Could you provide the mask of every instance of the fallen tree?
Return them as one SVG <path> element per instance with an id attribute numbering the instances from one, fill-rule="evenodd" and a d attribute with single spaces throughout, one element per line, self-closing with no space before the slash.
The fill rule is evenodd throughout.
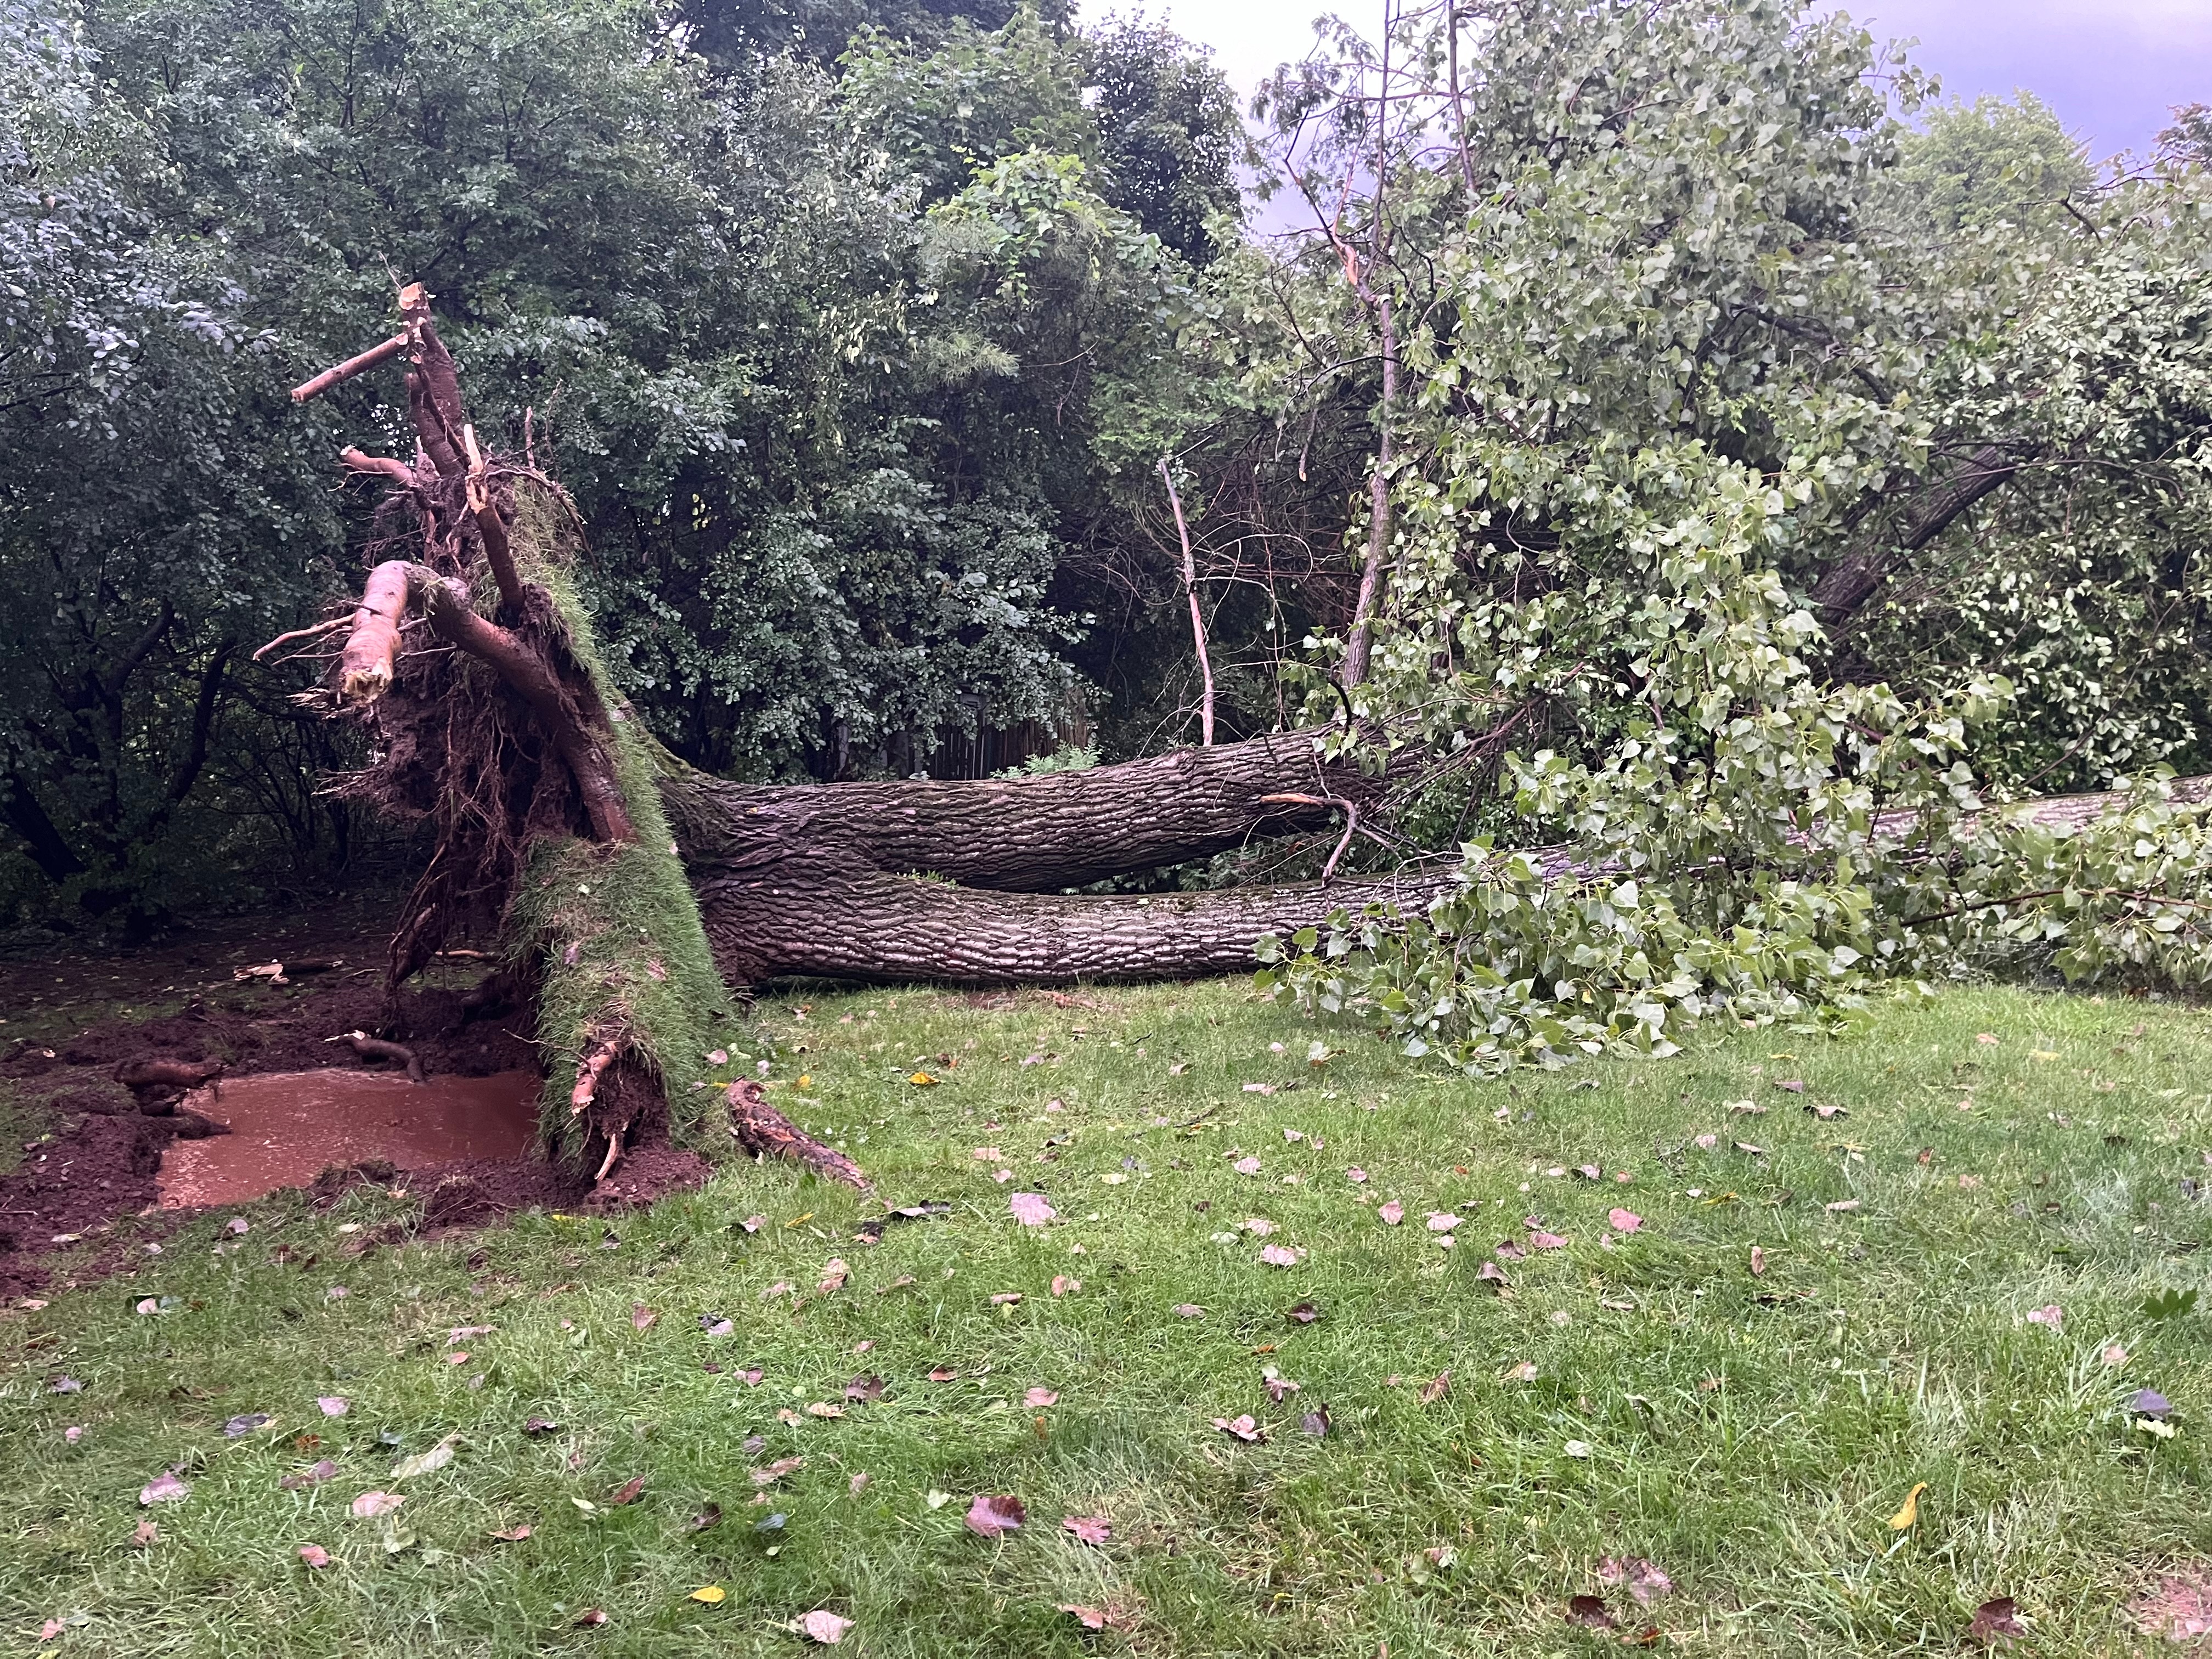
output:
<path id="1" fill-rule="evenodd" d="M 377 515 L 380 553 L 352 608 L 269 644 L 327 659 L 331 709 L 368 724 L 374 761 L 340 785 L 349 794 L 434 826 L 436 850 L 406 902 L 386 968 L 395 991 L 470 921 L 495 917 L 506 939 L 506 971 L 534 996 L 549 1081 L 541 1119 L 549 1151 L 607 1176 L 638 1135 L 698 1136 L 725 1107 L 732 1133 L 761 1155 L 793 1155 L 847 1181 L 859 1172 L 775 1112 L 756 1090 L 705 1087 L 731 993 L 781 975 L 1009 984 L 1208 974 L 1249 967 L 1258 939 L 1375 900 L 1418 905 L 1448 878 L 1439 874 L 1257 886 L 1195 894 L 1096 895 L 1066 890 L 1301 830 L 1334 831 L 1330 876 L 1383 781 L 1350 766 L 1323 763 L 1312 736 L 1291 734 L 1016 781 L 898 781 L 787 788 L 734 784 L 694 771 L 653 742 L 594 667 L 588 624 L 566 580 L 580 539 L 566 495 L 526 459 L 487 453 L 466 416 L 454 368 L 419 283 L 401 290 L 399 333 L 294 391 L 300 402 L 385 363 L 403 360 L 418 452 L 411 460 L 343 451 L 349 471 L 392 486 Z"/>
<path id="2" fill-rule="evenodd" d="M 830 1176 L 866 1185 L 857 1168 L 779 1115 L 751 1084 L 711 1087 L 735 991 L 787 975 L 997 986 L 1230 973 L 1250 967 L 1263 940 L 1297 937 L 1304 985 L 1322 985 L 1332 972 L 1310 944 L 1335 917 L 1417 917 L 1467 891 L 1459 864 L 1415 861 L 1392 876 L 1336 878 L 1346 847 L 1387 808 L 1385 777 L 1330 759 L 1322 733 L 1291 732 L 1084 770 L 1007 781 L 905 781 L 801 787 L 742 785 L 696 772 L 655 743 L 595 666 L 588 623 L 567 580 L 581 542 L 568 497 L 527 459 L 487 453 L 465 416 L 454 368 L 419 284 L 401 291 L 401 333 L 295 391 L 300 399 L 402 357 L 418 447 L 411 462 L 344 451 L 348 469 L 393 486 L 378 512 L 380 559 L 350 610 L 279 640 L 328 659 L 330 705 L 372 727 L 376 758 L 345 790 L 435 828 L 435 851 L 406 903 L 386 966 L 394 993 L 468 921 L 494 919 L 506 942 L 497 979 L 533 999 L 548 1079 L 541 1120 L 548 1151 L 605 1179 L 641 1135 L 695 1139 L 720 1124 L 758 1156 L 794 1157 Z M 1072 890 L 1297 831 L 1334 836 L 1322 880 L 1194 892 L 1104 894 Z M 1521 854 L 1508 884 L 1608 889 L 1644 854 Z M 1812 858 L 1832 830 L 1753 793 L 1737 809 L 1782 824 L 1768 851 L 1777 869 Z M 2029 803 L 2008 816 L 2070 830 L 2106 813 L 2118 795 Z M 1911 812 L 1872 822 L 1876 842 L 1909 842 L 1917 832 Z M 1692 848 L 1680 872 L 1731 876 L 1728 855 Z"/>

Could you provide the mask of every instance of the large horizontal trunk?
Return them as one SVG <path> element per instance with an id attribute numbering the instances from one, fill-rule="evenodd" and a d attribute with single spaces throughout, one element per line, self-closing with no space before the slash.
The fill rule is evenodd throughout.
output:
<path id="1" fill-rule="evenodd" d="M 815 866 L 693 878 L 708 936 L 725 980 L 741 985 L 790 975 L 872 981 L 934 981 L 979 985 L 1064 983 L 1074 981 L 1165 979 L 1250 971 L 1261 935 L 1290 933 L 1343 907 L 1352 910 L 1382 899 L 1419 908 L 1450 886 L 1450 871 L 1433 877 L 1261 885 L 1210 891 L 1105 896 L 1013 893 L 960 887 L 942 880 Z"/>
<path id="2" fill-rule="evenodd" d="M 1092 769 L 1011 780 L 953 781 L 913 780 L 818 786 L 756 786 L 728 782 L 671 764 L 660 788 L 687 865 L 700 878 L 755 869 L 801 850 L 832 849 L 883 872 L 939 876 L 971 888 L 1037 893 L 1210 856 L 1259 838 L 1327 823 L 1345 802 L 1364 809 L 1381 798 L 1382 779 L 1319 760 L 1314 734 L 1294 732 Z"/>

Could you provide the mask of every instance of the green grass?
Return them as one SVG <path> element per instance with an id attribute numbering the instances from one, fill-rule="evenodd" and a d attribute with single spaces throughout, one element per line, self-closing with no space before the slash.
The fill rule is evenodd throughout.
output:
<path id="1" fill-rule="evenodd" d="M 795 1655 L 781 1621 L 825 1606 L 857 1620 L 842 1650 L 873 1655 L 1580 1655 L 1620 1645 L 1565 1618 L 1609 1554 L 1655 1560 L 1678 1586 L 1646 1614 L 1663 1650 L 1711 1655 L 1954 1653 L 1985 1597 L 2016 1597 L 2041 1656 L 2160 1650 L 2119 1613 L 2154 1571 L 2212 1556 L 2204 1446 L 2212 1370 L 2204 1314 L 2152 1321 L 2148 1297 L 2200 1284 L 2212 1204 L 2183 1196 L 2212 1141 L 2212 1017 L 2180 1006 L 1975 990 L 1883 1008 L 1872 1035 L 1845 1042 L 1735 1031 L 1681 1058 L 1469 1085 L 1342 1031 L 1343 1054 L 1310 1067 L 1309 1029 L 1222 982 L 1050 999 L 873 993 L 761 1009 L 795 1115 L 839 1136 L 897 1205 L 942 1199 L 951 1213 L 854 1237 L 880 1206 L 775 1167 L 733 1166 L 706 1190 L 612 1222 L 545 1215 L 349 1259 L 345 1249 L 412 1201 L 371 1188 L 320 1214 L 293 1198 L 253 1206 L 242 1238 L 202 1218 L 134 1272 L 0 1322 L 0 1650 L 105 1654 Z M 1477 1269 L 1533 1213 L 1570 1244 L 1507 1264 L 1516 1295 L 1501 1301 Z M 1018 1493 L 1030 1525 L 994 1544 L 961 1526 L 973 1494 Z M 827 1421 L 804 1415 L 860 1372 L 889 1379 L 885 1397 Z M 2176 1402 L 2173 1438 L 2134 1428 L 2126 1401 L 2147 1384 Z M 404 1492 L 404 1535 L 346 1510 L 373 1488 Z M 191 1486 L 185 1501 L 142 1511 L 138 1488 L 173 1464 Z M 1251 1217 L 1308 1255 L 1289 1270 L 1261 1266 Z M 1061 1221 L 1027 1230 L 1008 1214 L 1013 1191 L 1047 1193 Z M 757 1506 L 750 1471 L 790 1455 L 808 1460 Z M 392 1465 L 452 1435 L 451 1464 L 407 1480 Z M 1087 1635 L 1059 1602 L 1112 1607 L 1122 1627 Z M 1079 1544 L 1060 1522 L 1099 1513 L 1113 1523 L 1103 1549 Z M 320 1455 L 341 1471 L 318 1488 L 277 1485 Z M 1243 1412 L 1271 1437 L 1247 1446 L 1211 1426 Z M 1422 1223 L 1446 1207 L 1466 1218 L 1450 1251 Z M 1644 1218 L 1635 1237 L 1602 1243 L 1612 1206 Z M 224 1419 L 264 1411 L 276 1422 L 232 1441 Z M 1316 1441 L 1299 1417 L 1325 1401 L 1335 1431 Z M 842 1291 L 816 1291 L 832 1257 L 851 1265 Z M 1917 1527 L 1888 1521 L 1922 1481 Z M 1272 1404 L 1265 1365 L 1302 1389 Z M 82 1617 L 41 1650 L 40 1621 Z M 2024 1320 L 2056 1302 L 2063 1332 Z"/>

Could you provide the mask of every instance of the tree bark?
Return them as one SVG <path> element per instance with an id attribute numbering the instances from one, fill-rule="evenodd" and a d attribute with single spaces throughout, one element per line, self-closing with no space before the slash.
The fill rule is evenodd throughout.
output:
<path id="1" fill-rule="evenodd" d="M 1936 485 L 1911 499 L 1894 538 L 1869 543 L 1825 571 L 1810 595 L 1820 618 L 1832 631 L 1845 624 L 1880 590 L 1899 555 L 1923 549 L 1970 507 L 2013 478 L 2023 464 L 2013 451 L 1997 444 L 1983 445 Z"/>
<path id="2" fill-rule="evenodd" d="M 1265 797 L 1304 790 L 1369 805 L 1380 801 L 1385 780 L 1318 759 L 1313 734 L 1289 732 L 1080 771 L 1006 781 L 910 781 L 789 787 L 733 784 L 669 762 L 660 789 L 687 866 L 697 877 L 746 872 L 800 849 L 829 848 L 883 873 L 938 875 L 970 888 L 1039 893 L 1209 856 L 1261 838 L 1328 823 L 1334 809 L 1326 803 L 1268 801 Z"/>

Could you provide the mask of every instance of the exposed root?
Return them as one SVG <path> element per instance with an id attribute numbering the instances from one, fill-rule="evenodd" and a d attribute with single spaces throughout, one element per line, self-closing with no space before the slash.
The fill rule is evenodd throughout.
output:
<path id="1" fill-rule="evenodd" d="M 743 1079 L 728 1085 L 732 1137 L 757 1158 L 788 1158 L 803 1163 L 819 1174 L 852 1186 L 863 1192 L 873 1191 L 872 1184 L 851 1158 L 805 1134 L 768 1103 L 758 1084 Z"/>
<path id="2" fill-rule="evenodd" d="M 586 1113 L 593 1104 L 603 1077 L 619 1053 L 619 1044 L 614 1040 L 603 1038 L 594 1042 L 578 1068 L 577 1079 L 571 1094 L 571 1117 Z"/>
<path id="3" fill-rule="evenodd" d="M 191 1061 L 156 1059 L 122 1062 L 112 1073 L 115 1081 L 134 1091 L 157 1088 L 196 1089 L 219 1079 L 225 1066 L 222 1061 Z M 216 1083 L 216 1092 L 219 1097 L 219 1082 Z"/>
<path id="4" fill-rule="evenodd" d="M 418 1057 L 412 1048 L 399 1043 L 372 1037 L 359 1030 L 325 1040 L 347 1043 L 357 1055 L 364 1059 L 386 1060 L 403 1064 L 410 1084 L 420 1085 L 425 1083 L 425 1073 Z"/>
<path id="5" fill-rule="evenodd" d="M 603 1185 L 616 1165 L 623 1152 L 624 1133 L 628 1125 L 620 1125 L 612 1128 L 609 1134 L 607 1150 L 593 1178 L 594 1188 Z"/>

